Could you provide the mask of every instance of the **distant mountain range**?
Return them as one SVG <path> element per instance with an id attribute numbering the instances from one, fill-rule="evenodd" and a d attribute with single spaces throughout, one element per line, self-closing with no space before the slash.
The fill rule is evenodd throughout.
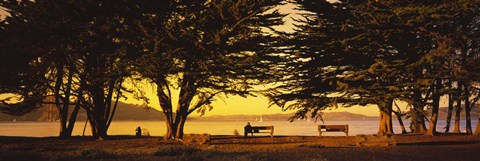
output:
<path id="1" fill-rule="evenodd" d="M 160 121 L 164 120 L 163 114 L 158 110 L 139 105 L 128 104 L 121 102 L 119 102 L 113 121 L 131 121 L 135 120 L 142 121 Z M 203 117 L 189 117 L 189 120 L 202 121 L 259 121 L 260 119 L 264 121 L 286 121 L 293 116 L 293 112 L 288 114 L 276 114 L 254 115 L 218 115 Z M 13 116 L 0 113 L 0 122 L 23 121 L 49 121 L 46 107 L 42 107 L 30 113 L 28 113 L 22 116 Z M 322 116 L 324 120 L 378 120 L 378 117 L 374 116 L 369 116 L 347 112 L 324 112 Z M 471 119 L 477 119 L 480 114 L 480 108 L 473 108 L 471 112 Z M 78 122 L 86 120 L 86 112 L 81 108 L 77 117 Z M 439 119 L 445 119 L 447 115 L 447 108 L 444 107 L 440 109 L 439 115 Z M 314 119 L 297 119 L 294 121 L 314 121 Z M 58 119 L 58 114 L 54 113 L 54 121 Z M 464 119 L 464 110 L 462 110 L 461 118 Z"/>
<path id="2" fill-rule="evenodd" d="M 266 121 L 288 121 L 288 119 L 295 115 L 292 113 L 288 113 L 290 114 L 276 114 L 254 115 L 217 115 L 205 117 L 193 117 L 192 120 L 201 121 L 261 121 L 259 120 Z M 369 116 L 358 114 L 356 114 L 348 112 L 324 112 L 321 117 L 325 120 L 374 120 L 379 119 L 376 117 Z M 315 121 L 315 119 L 306 118 L 304 119 L 294 119 L 294 121 Z"/>
<path id="3" fill-rule="evenodd" d="M 116 121 L 140 120 L 153 120 L 151 121 L 159 120 L 163 120 L 163 114 L 159 111 L 155 109 L 144 106 L 139 105 L 127 104 L 119 101 L 113 120 Z M 0 121 L 7 122 L 14 121 L 12 120 L 19 121 L 49 121 L 48 112 L 47 112 L 47 107 L 42 107 L 22 116 L 13 116 L 0 113 Z M 87 119 L 86 110 L 80 109 L 77 117 L 77 121 L 83 121 Z M 54 121 L 58 120 L 58 114 L 55 112 L 53 116 Z"/>
<path id="4" fill-rule="evenodd" d="M 480 109 L 478 108 L 479 106 L 477 105 L 477 108 L 472 108 L 471 113 L 470 111 L 471 119 L 473 120 L 477 120 L 480 115 Z M 448 109 L 447 107 L 443 107 L 439 109 L 439 119 L 446 119 L 448 113 Z M 465 118 L 465 109 L 462 109 L 461 114 L 461 119 L 464 120 Z M 455 113 L 455 111 L 453 111 L 452 115 L 452 120 L 453 120 Z"/>

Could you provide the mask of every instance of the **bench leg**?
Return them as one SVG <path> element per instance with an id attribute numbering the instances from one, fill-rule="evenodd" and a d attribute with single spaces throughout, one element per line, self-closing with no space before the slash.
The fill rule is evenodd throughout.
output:
<path id="1" fill-rule="evenodd" d="M 322 131 L 319 131 L 319 137 L 321 137 Z"/>

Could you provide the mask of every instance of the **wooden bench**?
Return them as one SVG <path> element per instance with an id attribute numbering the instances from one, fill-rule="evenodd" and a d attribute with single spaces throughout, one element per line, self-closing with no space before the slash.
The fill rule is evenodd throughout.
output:
<path id="1" fill-rule="evenodd" d="M 348 137 L 348 125 L 320 125 L 318 126 L 319 136 L 323 135 L 322 134 L 322 132 L 344 132 Z"/>
<path id="2" fill-rule="evenodd" d="M 270 135 L 273 139 L 274 127 L 275 126 L 252 126 L 250 129 L 251 130 L 246 132 L 251 133 L 252 137 L 253 135 L 253 133 L 270 133 Z M 248 129 L 244 129 L 247 130 L 248 130 Z M 269 131 L 266 131 L 267 130 Z"/>

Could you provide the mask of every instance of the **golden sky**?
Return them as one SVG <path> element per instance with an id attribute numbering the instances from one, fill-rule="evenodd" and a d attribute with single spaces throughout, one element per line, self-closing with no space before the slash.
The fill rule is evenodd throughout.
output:
<path id="1" fill-rule="evenodd" d="M 282 111 L 282 107 L 274 106 L 269 107 L 269 103 L 268 98 L 264 97 L 258 94 L 257 97 L 252 97 L 252 96 L 245 98 L 238 96 L 230 96 L 227 98 L 221 99 L 217 99 L 212 102 L 213 110 L 206 112 L 204 116 L 221 115 L 243 115 L 241 114 L 250 115 L 273 114 L 284 113 L 292 113 L 296 111 Z M 356 106 L 355 107 L 345 108 L 339 107 L 339 109 L 329 110 L 323 112 L 337 112 L 346 111 L 354 113 L 362 114 L 370 116 L 378 116 L 378 109 L 374 106 L 368 106 L 364 107 Z M 155 88 L 150 84 L 144 82 L 136 85 L 140 85 L 151 102 L 147 105 L 156 109 L 161 109 L 156 94 Z M 132 95 L 127 94 L 127 100 L 121 100 L 122 102 L 134 104 L 143 104 L 145 102 L 134 99 Z M 179 90 L 172 90 L 172 103 L 175 110 L 177 106 Z M 133 89 L 130 83 L 127 82 L 125 87 Z M 192 113 L 193 116 L 198 116 L 198 113 Z"/>

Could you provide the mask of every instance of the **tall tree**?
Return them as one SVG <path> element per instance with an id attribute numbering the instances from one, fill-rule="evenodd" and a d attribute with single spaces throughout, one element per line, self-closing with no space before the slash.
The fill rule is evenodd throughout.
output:
<path id="1" fill-rule="evenodd" d="M 112 119 L 116 103 L 111 103 L 118 101 L 118 97 L 122 96 L 121 91 L 121 83 L 124 77 L 128 76 L 126 56 L 125 37 L 120 34 L 125 32 L 126 28 L 124 24 L 126 14 L 133 14 L 138 12 L 126 12 L 130 9 L 134 10 L 136 1 L 124 2 L 106 1 L 1 1 L 1 6 L 7 9 L 11 15 L 5 20 L 4 27 L 16 41 L 9 48 L 16 54 L 21 54 L 37 64 L 39 74 L 35 75 L 28 73 L 24 75 L 34 76 L 41 81 L 31 80 L 26 81 L 46 88 L 42 97 L 54 96 L 55 100 L 49 103 L 55 104 L 59 112 L 60 120 L 60 137 L 70 137 L 76 119 L 76 115 L 81 106 L 87 110 L 95 137 L 106 138 L 106 131 Z M 73 111 L 69 112 L 71 105 L 75 105 Z"/>
<path id="2" fill-rule="evenodd" d="M 33 68 L 37 73 L 26 73 L 27 76 L 35 76 L 35 79 L 26 80 L 21 78 L 20 80 L 44 87 L 42 97 L 43 98 L 51 96 L 55 98 L 53 102 L 45 102 L 40 99 L 37 103 L 55 104 L 59 112 L 60 120 L 60 137 L 66 137 L 70 136 L 75 122 L 76 114 L 79 109 L 78 104 L 70 116 L 69 110 L 75 90 L 74 71 L 74 55 L 72 53 L 76 30 L 76 21 L 71 20 L 76 18 L 72 12 L 68 12 L 68 6 L 60 1 L 56 2 L 44 1 L 2 1 L 0 5 L 8 11 L 9 15 L 5 20 L 5 30 L 11 34 L 5 38 L 13 40 L 4 49 L 9 50 L 10 54 L 14 54 L 20 56 L 33 62 L 37 68 Z M 17 70 L 13 72 L 20 74 L 26 71 L 34 71 L 31 69 L 21 71 Z M 14 74 L 10 74 L 4 78 L 11 79 Z M 8 58 L 9 56 L 3 56 Z"/>
<path id="3" fill-rule="evenodd" d="M 454 51 L 450 54 L 453 59 L 452 72 L 453 78 L 456 82 L 456 89 L 457 87 L 456 98 L 457 106 L 454 131 L 456 133 L 460 133 L 460 112 L 462 109 L 462 100 L 464 105 L 466 125 L 466 130 L 468 134 L 472 134 L 472 128 L 470 114 L 471 109 L 476 103 L 478 99 L 478 89 L 474 85 L 477 80 L 478 79 L 474 76 L 478 74 L 478 70 L 474 70 L 477 66 L 471 63 L 478 59 L 478 47 L 477 43 L 478 35 L 478 26 L 479 22 L 478 20 L 479 14 L 478 7 L 480 3 L 479 1 L 466 1 L 460 0 L 452 2 L 453 10 L 455 11 L 452 22 L 453 23 L 452 27 L 454 31 L 451 37 L 454 41 L 453 45 Z"/>
<path id="4" fill-rule="evenodd" d="M 282 83 L 265 94 L 269 97 L 272 103 L 284 108 L 284 110 L 298 110 L 294 117 L 306 117 L 306 113 L 312 113 L 311 117 L 321 117 L 320 112 L 323 109 L 336 107 L 337 97 L 337 95 L 345 95 L 336 88 L 339 86 L 339 75 L 354 68 L 353 64 L 360 65 L 358 62 L 343 56 L 349 54 L 352 58 L 358 56 L 347 52 L 343 40 L 357 34 L 359 31 L 351 28 L 346 24 L 353 16 L 343 3 L 332 4 L 324 0 L 314 1 L 293 1 L 298 4 L 300 10 L 309 11 L 302 14 L 303 19 L 297 19 L 297 30 L 292 34 L 287 34 L 283 35 L 288 39 L 283 43 L 283 52 L 291 60 L 283 70 Z M 365 60 L 361 57 L 363 62 L 370 62 L 373 60 Z M 342 58 L 347 58 L 343 62 Z M 342 99 L 340 102 L 346 101 Z"/>
<path id="5" fill-rule="evenodd" d="M 212 109 L 211 102 L 216 98 L 230 95 L 249 96 L 253 90 L 253 86 L 276 77 L 268 70 L 277 57 L 269 54 L 268 44 L 273 40 L 267 31 L 272 26 L 282 24 L 282 15 L 272 9 L 279 4 L 281 0 L 263 0 L 259 1 L 245 0 L 203 0 L 201 1 L 170 1 L 166 6 L 170 7 L 170 12 L 163 14 L 161 9 L 145 15 L 140 21 L 136 22 L 138 29 L 142 37 L 137 44 L 142 47 L 139 51 L 143 53 L 143 57 L 139 59 L 138 72 L 157 86 L 157 94 L 165 119 L 167 129 L 164 139 L 178 139 L 183 137 L 184 131 L 184 126 L 188 116 L 195 111 L 203 112 Z M 179 89 L 177 107 L 173 107 L 173 89 Z"/>
<path id="6" fill-rule="evenodd" d="M 391 119 L 392 103 L 395 98 L 406 102 L 413 106 L 410 115 L 412 119 L 412 129 L 414 133 L 426 133 L 425 119 L 426 115 L 425 107 L 432 106 L 432 127 L 436 126 L 436 119 L 440 98 L 446 92 L 442 87 L 443 79 L 447 78 L 449 70 L 444 68 L 452 42 L 448 37 L 453 33 L 452 28 L 453 15 L 459 12 L 452 12 L 451 6 L 456 3 L 449 3 L 442 1 L 419 1 L 418 3 L 405 1 L 343 1 L 332 3 L 320 0 L 316 1 L 308 1 L 298 0 L 302 10 L 309 11 L 300 22 L 306 24 L 299 26 L 299 31 L 290 36 L 294 39 L 286 43 L 284 52 L 294 59 L 292 65 L 291 71 L 287 71 L 282 84 L 270 93 L 273 102 L 291 109 L 300 109 L 296 116 L 301 116 L 310 111 L 316 112 L 326 108 L 333 107 L 337 103 L 342 103 L 347 106 L 356 105 L 376 104 L 380 108 L 381 120 L 378 134 L 392 134 Z"/>
<path id="7" fill-rule="evenodd" d="M 86 22 L 81 24 L 81 32 L 79 36 L 81 42 L 78 45 L 82 47 L 78 60 L 81 63 L 78 65 L 80 90 L 79 96 L 80 104 L 87 112 L 88 120 L 91 126 L 93 137 L 101 139 L 106 139 L 108 129 L 114 117 L 118 102 L 121 97 L 124 97 L 123 93 L 128 91 L 123 86 L 124 80 L 132 74 L 132 62 L 134 53 L 129 53 L 131 35 L 128 34 L 130 18 L 134 18 L 140 14 L 139 9 L 143 4 L 139 1 L 120 2 L 107 0 L 105 1 L 91 1 L 79 2 L 78 5 L 81 12 L 87 14 L 84 18 Z"/>

